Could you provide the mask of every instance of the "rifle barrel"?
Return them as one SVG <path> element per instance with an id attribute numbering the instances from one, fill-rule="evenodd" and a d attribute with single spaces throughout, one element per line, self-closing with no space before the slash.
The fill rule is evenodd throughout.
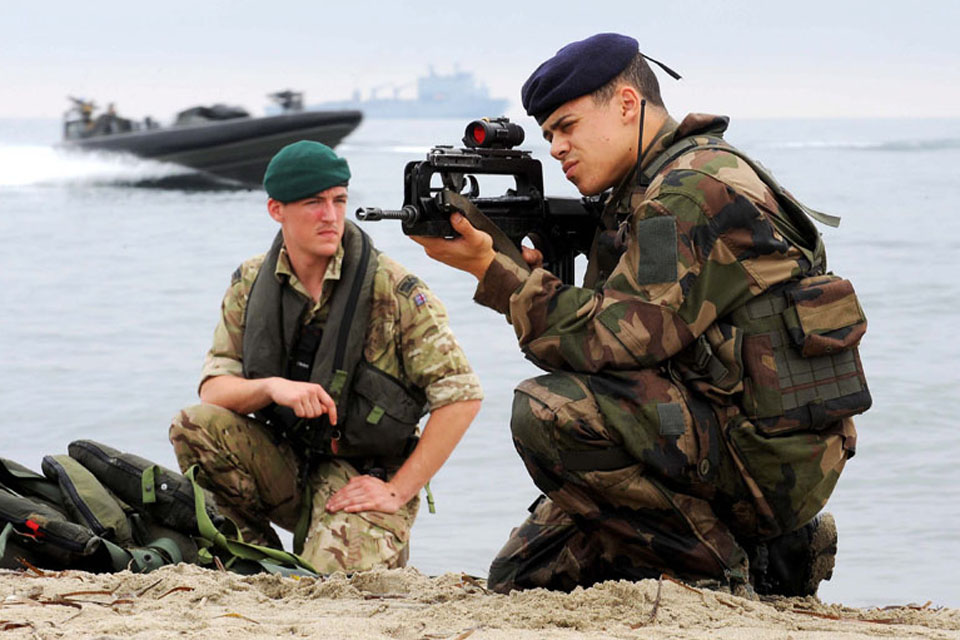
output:
<path id="1" fill-rule="evenodd" d="M 377 207 L 364 207 L 358 208 L 355 214 L 358 220 L 363 221 L 398 220 L 404 223 L 415 223 L 418 217 L 418 213 L 415 206 L 408 205 L 399 210 L 382 209 Z"/>

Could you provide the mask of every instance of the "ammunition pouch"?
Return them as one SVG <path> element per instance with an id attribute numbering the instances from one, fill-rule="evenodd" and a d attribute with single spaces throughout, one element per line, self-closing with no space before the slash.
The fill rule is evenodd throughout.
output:
<path id="1" fill-rule="evenodd" d="M 742 341 L 743 389 L 740 403 L 744 414 L 762 434 L 773 435 L 806 430 L 818 431 L 827 425 L 866 411 L 872 403 L 858 349 L 859 342 L 866 330 L 866 320 L 850 282 L 832 274 L 809 277 L 787 284 L 752 300 L 732 313 L 729 322 L 743 332 Z"/>

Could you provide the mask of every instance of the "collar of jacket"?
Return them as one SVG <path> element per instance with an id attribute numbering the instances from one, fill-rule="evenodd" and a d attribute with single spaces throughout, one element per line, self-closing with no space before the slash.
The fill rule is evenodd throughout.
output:
<path id="1" fill-rule="evenodd" d="M 689 113 L 679 123 L 669 116 L 658 131 L 644 155 L 641 170 L 653 163 L 656 158 L 678 140 L 686 137 L 709 134 L 722 137 L 729 124 L 729 118 L 725 116 L 697 113 Z M 636 164 L 633 169 L 625 176 L 613 192 L 607 203 L 614 206 L 630 194 L 636 186 L 636 173 L 637 169 Z"/>

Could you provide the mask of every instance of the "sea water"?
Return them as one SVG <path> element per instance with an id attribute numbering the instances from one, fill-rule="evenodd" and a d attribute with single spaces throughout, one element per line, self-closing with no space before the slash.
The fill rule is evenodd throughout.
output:
<path id="1" fill-rule="evenodd" d="M 231 273 L 242 260 L 267 248 L 275 231 L 261 190 L 153 189 L 186 174 L 182 168 L 125 157 L 69 154 L 55 148 L 56 121 L 0 119 L 0 454 L 38 470 L 42 455 L 63 452 L 72 439 L 92 438 L 176 468 L 166 429 L 178 408 L 195 402 L 199 372 Z M 960 120 L 750 120 L 733 122 L 727 137 L 769 167 L 789 189 L 812 207 L 844 216 L 840 229 L 823 229 L 832 270 L 853 280 L 870 322 L 861 350 L 874 400 L 873 409 L 858 419 L 859 445 L 828 505 L 839 523 L 840 547 L 834 578 L 820 589 L 822 600 L 862 606 L 915 602 L 960 607 L 960 471 L 958 339 L 960 324 Z M 537 494 L 511 444 L 508 425 L 513 386 L 538 372 L 519 352 L 512 329 L 500 316 L 471 302 L 474 278 L 433 262 L 391 222 L 365 225 L 379 247 L 420 276 L 445 301 L 455 333 L 482 381 L 487 399 L 475 423 L 432 484 L 438 513 L 421 512 L 413 531 L 411 563 L 427 574 L 458 571 L 484 576 L 490 561 Z M 454 120 L 416 121 L 367 121 L 338 148 L 352 163 L 351 206 L 399 207 L 402 200 L 402 171 L 408 161 L 422 159 L 432 143 L 458 144 L 465 123 Z M 575 195 L 533 130 L 526 145 L 544 162 L 547 192 L 556 195 Z"/>

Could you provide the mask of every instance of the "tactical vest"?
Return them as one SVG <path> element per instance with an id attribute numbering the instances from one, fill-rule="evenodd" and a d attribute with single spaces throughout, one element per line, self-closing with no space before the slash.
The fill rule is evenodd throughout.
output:
<path id="1" fill-rule="evenodd" d="M 316 575 L 310 565 L 295 555 L 242 542 L 236 525 L 218 513 L 210 495 L 195 482 L 191 469 L 185 477 L 133 454 L 123 453 L 91 440 L 80 440 L 69 444 L 68 455 L 44 456 L 41 475 L 13 461 L 0 458 L 0 568 L 12 569 L 33 566 L 56 570 L 77 569 L 95 572 L 130 571 L 147 572 L 166 564 L 185 562 L 212 566 L 218 563 L 242 574 L 268 571 L 281 574 Z"/>
<path id="2" fill-rule="evenodd" d="M 672 370 L 683 382 L 719 403 L 737 401 L 744 413 L 762 432 L 771 435 L 804 430 L 818 430 L 839 420 L 867 411 L 872 403 L 857 345 L 866 331 L 866 318 L 849 281 L 826 271 L 826 256 L 822 238 L 810 218 L 834 227 L 840 219 L 808 208 L 782 187 L 769 171 L 717 136 L 702 135 L 685 138 L 673 144 L 643 170 L 646 185 L 661 169 L 684 154 L 706 148 L 720 149 L 743 159 L 774 194 L 785 216 L 771 216 L 774 227 L 801 252 L 810 266 L 803 278 L 774 286 L 721 319 L 671 362 Z M 715 354 L 722 351 L 727 356 L 723 360 Z"/>
<path id="3" fill-rule="evenodd" d="M 344 253 L 340 280 L 333 294 L 325 327 L 305 325 L 303 319 L 313 303 L 274 276 L 283 239 L 279 232 L 255 279 L 246 309 L 242 349 L 244 376 L 249 379 L 276 376 L 320 384 L 333 398 L 337 407 L 338 423 L 332 426 L 326 415 L 316 419 L 300 419 L 290 408 L 272 404 L 254 414 L 280 437 L 288 439 L 309 457 L 335 455 L 339 457 L 376 460 L 378 465 L 395 466 L 409 454 L 416 442 L 416 427 L 426 411 L 426 396 L 418 389 L 409 389 L 398 380 L 367 363 L 363 356 L 364 340 L 369 323 L 374 278 L 378 263 L 377 253 L 368 235 L 347 220 L 343 237 Z"/>

